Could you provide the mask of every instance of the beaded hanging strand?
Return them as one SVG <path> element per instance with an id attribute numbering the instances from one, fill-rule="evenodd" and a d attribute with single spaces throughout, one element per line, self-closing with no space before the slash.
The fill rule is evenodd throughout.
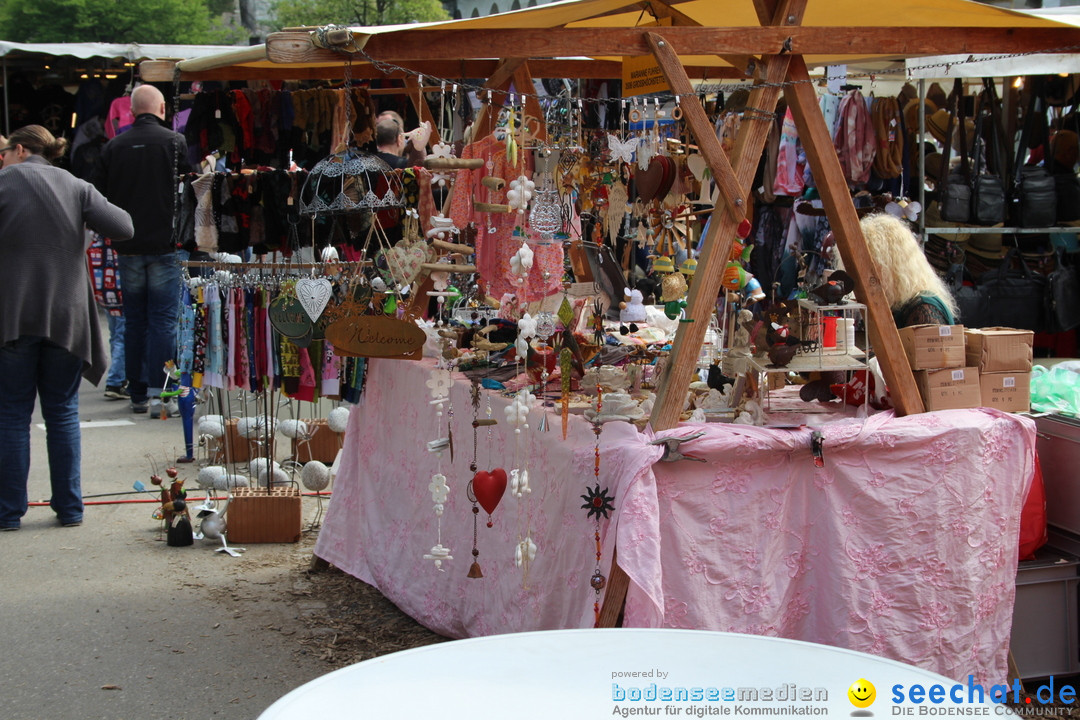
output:
<path id="1" fill-rule="evenodd" d="M 477 438 L 479 425 L 480 387 L 479 382 L 473 381 L 471 388 L 471 401 L 473 409 L 473 448 L 472 459 L 469 466 L 473 476 L 467 486 L 467 496 L 472 505 L 473 521 L 473 544 L 472 551 L 473 561 L 468 572 L 467 577 L 475 579 L 482 578 L 483 574 L 478 562 L 479 551 L 478 546 L 478 519 L 480 511 L 473 484 L 478 467 L 477 462 Z"/>
<path id="2" fill-rule="evenodd" d="M 587 517 L 595 516 L 594 535 L 596 564 L 589 583 L 595 592 L 594 609 L 594 627 L 599 627 L 601 603 L 600 595 L 606 584 L 606 578 L 602 571 L 602 549 L 600 531 L 601 516 L 606 520 L 613 509 L 614 496 L 609 496 L 607 488 L 600 487 L 600 438 L 602 431 L 602 422 L 600 418 L 602 407 L 602 387 L 597 383 L 597 397 L 596 414 L 593 424 L 593 430 L 595 435 L 594 460 L 594 485 L 585 492 L 581 497 L 585 502 L 581 507 L 588 510 Z"/>

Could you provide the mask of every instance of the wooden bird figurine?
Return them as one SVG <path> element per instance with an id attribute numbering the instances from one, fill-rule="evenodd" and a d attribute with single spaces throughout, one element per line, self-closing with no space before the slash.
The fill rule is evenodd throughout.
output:
<path id="1" fill-rule="evenodd" d="M 807 292 L 825 305 L 834 305 L 840 303 L 843 297 L 854 289 L 854 279 L 844 271 L 836 270 L 831 274 L 825 283 Z"/>

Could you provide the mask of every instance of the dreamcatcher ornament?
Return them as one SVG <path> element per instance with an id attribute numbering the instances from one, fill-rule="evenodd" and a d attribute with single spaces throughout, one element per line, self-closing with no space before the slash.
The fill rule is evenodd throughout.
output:
<path id="1" fill-rule="evenodd" d="M 594 627 L 599 627 L 600 615 L 600 594 L 606 585 L 606 578 L 602 571 L 602 549 L 600 533 L 601 518 L 608 519 L 610 513 L 614 508 L 614 496 L 609 494 L 609 489 L 600 487 L 600 440 L 603 424 L 600 418 L 603 402 L 603 394 L 601 386 L 597 384 L 596 419 L 592 425 L 595 436 L 594 463 L 594 486 L 586 489 L 586 493 L 580 496 L 585 501 L 581 508 L 587 510 L 587 518 L 595 518 L 594 534 L 596 566 L 589 582 L 595 593 L 594 608 Z"/>
<path id="2" fill-rule="evenodd" d="M 478 561 L 479 553 L 477 545 L 480 506 L 488 513 L 487 525 L 490 529 L 494 524 L 491 516 L 500 502 L 507 486 L 507 475 L 504 469 L 496 468 L 490 471 L 478 471 L 477 457 L 478 429 L 483 426 L 491 427 L 498 422 L 491 418 L 479 419 L 479 412 L 481 389 L 478 381 L 474 381 L 471 388 L 471 402 L 473 409 L 473 453 L 470 469 L 474 474 L 467 486 L 467 496 L 472 505 L 473 521 L 473 544 L 472 553 L 473 559 L 467 577 L 475 579 L 482 578 L 483 574 Z"/>
<path id="3" fill-rule="evenodd" d="M 452 436 L 448 427 L 447 436 L 429 442 L 427 446 L 429 452 L 435 452 L 438 456 L 437 470 L 433 475 L 428 487 L 433 503 L 433 508 L 437 521 L 437 543 L 423 556 L 424 560 L 433 561 L 437 570 L 443 571 L 443 561 L 453 560 L 450 548 L 444 546 L 441 541 L 441 521 L 449 494 L 449 488 L 442 470 L 442 451 L 449 449 L 452 457 Z M 432 370 L 426 385 L 431 391 L 432 399 L 430 403 L 436 406 L 436 433 L 441 428 L 444 405 L 448 402 L 452 379 L 449 368 L 436 368 Z"/>

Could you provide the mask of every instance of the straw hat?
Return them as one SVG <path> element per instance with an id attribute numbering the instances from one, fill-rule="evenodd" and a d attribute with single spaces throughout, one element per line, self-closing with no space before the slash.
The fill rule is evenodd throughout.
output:
<path id="1" fill-rule="evenodd" d="M 946 142 L 946 136 L 950 115 L 949 111 L 943 108 L 937 110 L 926 119 L 926 129 L 938 143 L 944 146 Z M 965 118 L 964 125 L 969 150 L 974 141 L 974 121 Z M 954 138 L 953 149 L 958 150 L 959 133 L 954 123 Z"/>
<path id="2" fill-rule="evenodd" d="M 916 133 L 919 129 L 919 118 L 918 114 L 920 105 L 918 98 L 907 102 L 903 108 L 903 118 L 905 127 L 909 133 Z M 938 110 L 938 106 L 929 100 L 926 100 L 922 104 L 924 114 L 928 116 Z"/>

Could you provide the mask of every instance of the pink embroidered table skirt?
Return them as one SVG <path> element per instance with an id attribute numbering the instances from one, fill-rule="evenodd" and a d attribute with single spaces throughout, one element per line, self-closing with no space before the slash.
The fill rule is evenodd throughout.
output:
<path id="1" fill-rule="evenodd" d="M 840 420 L 822 425 L 824 467 L 814 466 L 809 429 L 779 430 L 723 424 L 687 425 L 654 435 L 624 423 L 607 423 L 602 431 L 600 484 L 616 496 L 611 520 L 602 522 L 604 574 L 617 542 L 619 563 L 631 579 L 625 610 L 625 626 L 709 629 L 791 638 L 853 649 L 905 662 L 960 680 L 1004 682 L 1013 606 L 1020 510 L 1033 475 L 1034 425 L 1030 419 L 981 408 L 939 412 L 901 418 L 883 412 L 866 420 Z M 469 383 L 458 374 L 451 390 L 454 460 L 445 452 L 441 467 L 450 489 L 439 529 L 428 485 L 440 462 L 425 442 L 446 435 L 446 412 L 439 425 L 426 383 L 433 361 L 371 361 L 363 403 L 353 409 L 331 502 L 316 547 L 316 555 L 377 588 L 405 612 L 434 631 L 455 638 L 524 631 L 592 626 L 596 596 L 589 583 L 595 567 L 594 522 L 586 517 L 582 496 L 594 483 L 594 436 L 590 423 L 571 415 L 566 441 L 555 409 L 549 409 L 547 432 L 540 431 L 541 410 L 530 412 L 529 428 L 517 436 L 505 421 L 506 398 L 490 396 L 491 416 L 500 424 L 477 431 L 477 468 L 527 468 L 533 492 L 520 500 L 507 492 L 486 527 L 487 514 L 481 509 L 476 533 L 483 579 L 467 578 L 473 543 L 473 514 L 466 494 L 474 448 Z M 699 431 L 708 433 L 681 449 L 706 461 L 659 462 L 663 447 L 647 443 L 655 438 Z M 515 564 L 515 545 L 529 536 L 538 550 L 526 573 Z M 440 570 L 423 556 L 440 540 L 453 554 Z M 488 417 L 486 391 L 478 415 Z"/>

